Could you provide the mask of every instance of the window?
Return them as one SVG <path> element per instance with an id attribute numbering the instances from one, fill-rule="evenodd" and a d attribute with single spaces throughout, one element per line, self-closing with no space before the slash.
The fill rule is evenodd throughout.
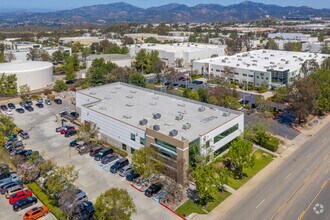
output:
<path id="1" fill-rule="evenodd" d="M 126 144 L 122 144 L 122 148 L 125 152 L 127 149 L 127 148 Z"/>
<path id="2" fill-rule="evenodd" d="M 247 74 L 243 74 L 243 76 L 247 76 Z"/>
<path id="3" fill-rule="evenodd" d="M 259 79 L 259 76 L 255 77 Z"/>
<path id="4" fill-rule="evenodd" d="M 176 153 L 176 147 L 170 144 L 160 140 L 157 139 L 155 140 L 156 144 L 160 146 Z"/>
<path id="5" fill-rule="evenodd" d="M 237 124 L 233 126 L 220 134 L 214 137 L 214 143 L 216 143 L 221 140 L 227 136 L 231 134 L 237 130 L 238 130 L 238 124 Z"/>
<path id="6" fill-rule="evenodd" d="M 210 146 L 210 141 L 209 139 L 206 143 L 206 148 L 209 148 Z"/>
<path id="7" fill-rule="evenodd" d="M 131 154 L 134 154 L 135 153 L 135 149 L 133 148 L 131 148 Z"/>
<path id="8" fill-rule="evenodd" d="M 253 77 L 253 75 L 249 75 L 249 77 Z"/>
<path id="9" fill-rule="evenodd" d="M 266 77 L 266 81 L 267 80 L 270 78 Z"/>
<path id="10" fill-rule="evenodd" d="M 141 137 L 140 138 L 140 144 L 145 145 L 145 139 Z"/>
<path id="11" fill-rule="evenodd" d="M 131 133 L 131 140 L 135 141 L 136 139 L 136 135 Z"/>
<path id="12" fill-rule="evenodd" d="M 216 72 L 220 72 L 220 70 L 218 69 L 216 69 Z"/>

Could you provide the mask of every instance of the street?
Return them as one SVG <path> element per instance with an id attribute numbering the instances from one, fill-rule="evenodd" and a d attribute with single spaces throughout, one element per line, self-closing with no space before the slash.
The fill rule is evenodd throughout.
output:
<path id="1" fill-rule="evenodd" d="M 283 219 L 284 216 L 286 220 L 296 219 L 301 213 L 304 208 L 307 207 L 310 202 L 317 193 L 325 179 L 329 178 L 330 174 L 328 170 L 330 146 L 330 140 L 328 137 L 330 134 L 330 124 L 328 124 L 314 136 L 309 139 L 295 152 L 289 157 L 285 159 L 278 169 L 270 175 L 238 202 L 236 206 L 227 212 L 222 219 L 238 220 L 247 218 L 252 220 L 267 219 Z M 304 184 L 308 184 L 308 181 L 315 180 L 312 175 L 320 175 L 319 180 L 315 182 L 305 191 L 307 199 L 303 199 L 302 204 L 289 206 L 291 201 L 290 201 Z M 286 215 L 281 216 L 283 211 L 290 211 L 291 215 Z"/>

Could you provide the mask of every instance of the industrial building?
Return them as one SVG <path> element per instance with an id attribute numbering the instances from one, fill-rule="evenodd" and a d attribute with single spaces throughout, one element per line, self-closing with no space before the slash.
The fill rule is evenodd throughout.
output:
<path id="1" fill-rule="evenodd" d="M 195 70 L 202 74 L 210 74 L 228 77 L 234 81 L 243 83 L 247 82 L 252 84 L 255 86 L 267 85 L 269 88 L 274 86 L 275 87 L 289 85 L 293 82 L 293 80 L 300 77 L 304 77 L 305 74 L 301 71 L 302 64 L 308 60 L 315 60 L 320 65 L 322 64 L 323 60 L 330 56 L 330 55 L 310 53 L 269 50 L 256 50 L 237 54 L 232 56 L 225 56 L 214 58 L 195 61 L 193 64 L 193 70 Z"/>
<path id="2" fill-rule="evenodd" d="M 169 42 L 176 42 L 181 43 L 190 41 L 189 40 L 189 36 L 184 35 L 176 36 L 178 35 L 173 35 L 165 36 L 167 35 L 162 35 L 147 33 L 134 33 L 132 34 L 126 34 L 125 33 L 124 38 L 129 38 L 129 37 L 133 39 L 135 43 L 144 43 L 145 40 L 149 38 L 154 38 L 159 41 L 162 42 L 168 41 Z M 182 32 L 183 34 L 186 32 Z M 173 31 L 172 33 L 174 33 Z"/>
<path id="3" fill-rule="evenodd" d="M 155 51 L 159 51 L 159 56 L 167 65 L 172 66 L 177 66 L 177 60 L 180 59 L 182 60 L 182 65 L 185 66 L 190 65 L 194 60 L 198 60 L 203 59 L 220 56 L 225 56 L 226 46 L 224 45 L 198 44 L 192 43 L 176 43 L 174 44 L 137 44 L 129 46 L 130 54 L 133 57 L 135 57 L 141 49 L 145 49 L 148 52 Z"/>
<path id="4" fill-rule="evenodd" d="M 15 74 L 17 78 L 17 87 L 27 84 L 31 90 L 37 90 L 45 88 L 52 85 L 53 81 L 53 64 L 49 62 L 33 61 L 28 62 L 12 62 L 4 63 L 0 64 L 0 73 L 3 73 L 7 75 Z"/>
<path id="5" fill-rule="evenodd" d="M 132 63 L 133 63 L 134 59 L 128 55 L 124 54 L 92 54 L 87 57 L 86 62 L 87 70 L 92 64 L 92 62 L 96 59 L 98 59 L 103 58 L 106 62 L 110 62 L 109 61 L 115 64 L 120 67 L 131 67 Z"/>
<path id="6" fill-rule="evenodd" d="M 190 157 L 192 153 L 193 146 L 204 146 L 213 152 L 217 152 L 242 133 L 244 124 L 244 114 L 240 112 L 179 97 L 122 83 L 115 83 L 97 87 L 77 91 L 76 96 L 76 107 L 81 113 L 81 120 L 96 124 L 103 140 L 125 151 L 130 155 L 137 150 L 147 146 L 155 148 L 164 159 L 165 164 L 172 172 L 178 182 L 182 183 L 187 181 L 187 174 Z"/>
<path id="7" fill-rule="evenodd" d="M 295 33 L 269 33 L 268 36 L 268 38 L 273 39 L 277 39 L 290 40 L 302 42 L 317 42 L 318 40 L 318 38 L 317 37 L 313 37 L 309 34 Z"/>

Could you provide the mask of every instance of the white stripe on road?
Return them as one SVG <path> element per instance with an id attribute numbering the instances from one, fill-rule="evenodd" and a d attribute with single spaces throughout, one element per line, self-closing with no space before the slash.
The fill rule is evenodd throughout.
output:
<path id="1" fill-rule="evenodd" d="M 311 154 L 310 152 L 306 157 L 306 160 Z"/>
<path id="2" fill-rule="evenodd" d="M 284 180 L 286 180 L 292 173 L 291 171 L 285 178 Z"/>
<path id="3" fill-rule="evenodd" d="M 265 202 L 266 199 L 262 200 L 256 207 L 256 209 L 264 202 Z"/>

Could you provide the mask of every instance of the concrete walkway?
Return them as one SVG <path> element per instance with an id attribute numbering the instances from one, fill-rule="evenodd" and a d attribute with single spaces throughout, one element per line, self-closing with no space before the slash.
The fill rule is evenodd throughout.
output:
<path id="1" fill-rule="evenodd" d="M 268 177 L 271 173 L 279 167 L 284 160 L 285 160 L 294 152 L 309 138 L 315 134 L 327 124 L 330 123 L 330 116 L 329 116 L 322 120 L 320 124 L 315 125 L 311 128 L 307 129 L 302 129 L 300 134 L 294 139 L 288 142 L 290 146 L 278 157 L 274 159 L 271 163 L 253 177 L 250 180 L 237 190 L 233 192 L 231 196 L 230 196 L 223 202 L 213 210 L 207 214 L 190 215 L 188 219 L 201 220 L 217 220 L 222 218 L 226 213 L 228 211 L 235 206 L 237 202 L 238 202 L 253 189 L 262 181 Z"/>

